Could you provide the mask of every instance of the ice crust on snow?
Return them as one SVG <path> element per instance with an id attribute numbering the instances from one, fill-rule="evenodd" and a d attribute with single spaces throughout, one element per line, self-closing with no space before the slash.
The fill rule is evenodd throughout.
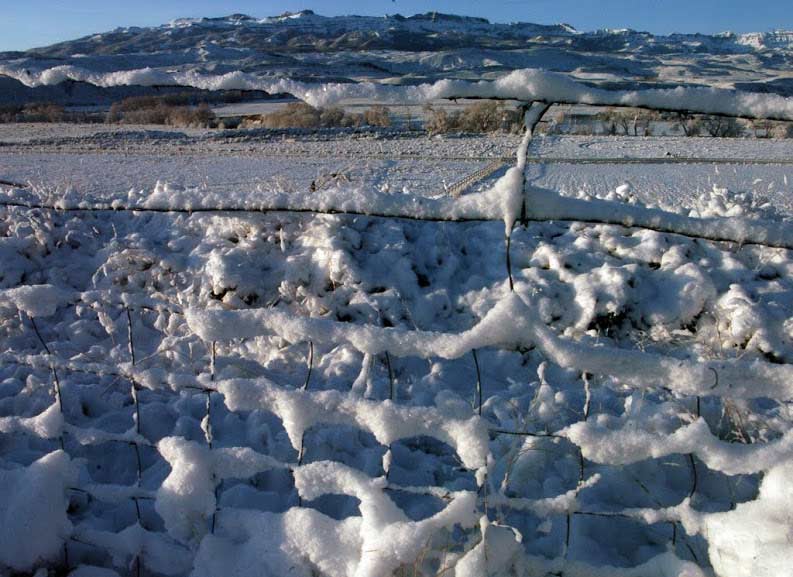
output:
<path id="1" fill-rule="evenodd" d="M 299 577 L 311 577 L 314 566 L 331 577 L 354 577 L 360 550 L 360 529 L 362 522 L 361 517 L 351 517 L 342 521 L 336 521 L 313 509 L 303 508 L 292 508 L 282 514 L 255 511 L 250 509 L 229 509 L 219 516 L 220 527 L 228 527 L 230 536 L 207 535 L 202 541 L 194 562 L 193 577 L 215 577 L 219 575 L 228 575 L 232 577 L 252 577 L 264 574 L 275 575 L 295 575 Z M 233 523 L 223 523 L 227 517 L 233 519 Z"/>
<path id="2" fill-rule="evenodd" d="M 55 451 L 39 459 L 29 466 L 12 469 L 0 469 L 0 568 L 4 565 L 18 571 L 30 571 L 45 562 L 57 561 L 62 555 L 64 541 L 71 533 L 72 525 L 67 516 L 68 499 L 65 491 L 74 480 L 74 472 L 69 457 L 62 451 Z"/>

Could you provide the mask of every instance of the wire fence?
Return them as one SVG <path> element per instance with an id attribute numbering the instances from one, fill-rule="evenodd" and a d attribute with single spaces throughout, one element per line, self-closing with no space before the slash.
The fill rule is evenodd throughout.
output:
<path id="1" fill-rule="evenodd" d="M 362 502 L 387 500 L 392 492 L 427 495 L 440 499 L 449 511 L 465 498 L 473 497 L 479 516 L 493 520 L 502 509 L 534 514 L 541 519 L 561 519 L 564 524 L 554 574 L 564 575 L 578 520 L 596 518 L 660 527 L 672 549 L 685 551 L 697 564 L 707 564 L 700 548 L 681 526 L 681 513 L 657 503 L 654 516 L 640 510 L 594 510 L 578 502 L 579 495 L 597 482 L 599 466 L 609 462 L 588 460 L 586 451 L 566 432 L 501 428 L 489 422 L 482 410 L 487 386 L 483 379 L 482 348 L 500 348 L 517 351 L 536 347 L 546 358 L 579 372 L 582 398 L 581 422 L 593 420 L 592 378 L 633 372 L 637 363 L 647 366 L 650 386 L 675 388 L 669 376 L 686 374 L 691 386 L 673 392 L 681 401 L 692 400 L 695 418 L 700 419 L 702 396 L 747 397 L 776 395 L 777 400 L 787 400 L 792 366 L 743 362 L 689 363 L 638 352 L 633 365 L 608 367 L 621 351 L 589 350 L 552 334 L 536 316 L 513 320 L 524 334 L 522 338 L 481 336 L 475 329 L 456 335 L 367 326 L 365 343 L 348 323 L 299 319 L 294 327 L 287 318 L 218 312 L 218 334 L 199 334 L 206 346 L 183 374 L 151 372 L 151 359 L 142 357 L 136 343 L 143 317 L 150 314 L 189 315 L 190 309 L 153 295 L 145 299 L 111 290 L 62 295 L 58 307 L 84 306 L 123 319 L 127 362 L 115 364 L 62 358 L 51 349 L 34 315 L 28 315 L 20 328 L 31 331 L 40 349 L 36 352 L 8 352 L 0 354 L 0 362 L 50 376 L 54 403 L 48 410 L 60 414 L 55 426 L 42 427 L 43 417 L 0 419 L 0 432 L 29 434 L 51 439 L 63 451 L 80 458 L 87 447 L 114 444 L 128 449 L 133 484 L 88 482 L 69 487 L 73 500 L 85 499 L 117 505 L 125 502 L 134 508 L 134 546 L 122 534 L 87 528 L 74 513 L 74 531 L 63 543 L 63 565 L 68 568 L 95 557 L 92 548 L 111 554 L 115 566 L 134 575 L 166 573 L 153 543 L 158 541 L 176 561 L 168 567 L 187 571 L 196 551 L 179 520 L 157 506 L 162 491 L 145 488 L 144 478 L 152 473 L 152 455 L 157 453 L 175 469 L 180 465 L 180 451 L 200 451 L 202 472 L 210 491 L 211 510 L 184 510 L 184 516 L 196 515 L 203 527 L 198 534 L 220 535 L 234 525 L 238 510 L 221 507 L 224 479 L 250 477 L 265 470 L 287 470 L 298 480 L 314 474 L 319 462 L 309 462 L 311 446 L 305 439 L 318 426 L 350 425 L 369 432 L 385 447 L 381 485 L 350 493 Z M 553 446 L 579 465 L 577 486 L 561 496 L 537 499 L 509 496 L 490 483 L 489 445 L 495 437 L 527 437 Z M 431 345 L 422 353 L 424 343 L 453 343 L 451 358 L 471 355 L 470 387 L 474 405 L 471 415 L 454 419 L 438 408 L 403 405 L 398 400 L 394 358 L 439 354 Z M 264 379 L 218 379 L 218 346 L 223 344 L 224 322 L 241 329 L 245 338 L 276 334 L 305 350 L 305 368 L 301 385 L 287 388 Z M 393 443 L 422 435 L 452 446 L 463 468 L 477 481 L 470 491 L 453 491 L 440 486 L 404 486 L 390 480 Z M 444 204 L 421 214 L 400 205 L 391 210 L 324 210 L 310 206 L 214 207 L 72 206 L 2 199 L 0 205 L 10 209 L 92 212 L 245 213 L 268 212 L 346 214 L 434 221 L 503 220 L 499 213 L 443 215 Z M 388 391 L 382 400 L 365 399 L 355 392 L 315 389 L 316 344 L 331 346 L 342 342 L 360 350 L 370 361 L 380 357 L 387 375 Z M 216 442 L 216 412 L 221 404 L 229 412 L 267 410 L 281 419 L 296 453 L 292 460 L 248 451 L 244 459 Z M 128 396 L 133 422 L 129 430 L 113 432 L 71 424 L 69 405 L 74 378 L 64 387 L 64 376 L 83 375 Z M 205 410 L 200 422 L 205 446 L 200 450 L 176 441 L 166 449 L 148 435 L 147 395 L 177 395 L 199 399 Z M 632 225 L 716 241 L 739 241 L 792 248 L 788 231 L 757 227 L 748 234 L 700 227 L 696 219 L 634 218 L 627 222 L 620 213 L 583 218 L 577 207 L 568 215 L 564 204 L 554 219 Z M 511 257 L 512 229 L 545 218 L 525 180 L 526 146 L 517 154 L 521 174 L 522 210 L 505 234 L 504 278 L 514 296 L 516 284 Z M 703 469 L 719 471 L 718 465 L 706 465 L 698 448 L 685 454 L 690 486 L 682 506 L 697 495 Z M 541 104 L 540 111 L 527 106 L 527 140 L 549 106 Z M 410 531 L 439 530 L 436 517 L 410 523 Z M 751 390 L 737 382 L 741 378 L 770 381 L 769 387 Z M 405 560 L 393 558 L 375 565 L 392 572 L 405 565 Z M 467 535 L 479 533 L 482 547 L 487 548 L 488 531 L 466 525 Z M 530 310 L 514 300 L 502 313 L 509 315 Z M 367 535 L 361 535 L 361 559 L 380 555 L 367 550 Z M 298 482 L 296 508 L 303 508 L 305 486 Z M 295 413 L 311 413 L 311 422 L 295 424 Z M 484 169 L 472 181 L 485 177 L 500 166 L 500 162 Z M 196 332 L 187 330 L 181 338 L 199 343 Z M 186 508 L 194 507 L 188 493 L 179 502 Z M 462 523 L 453 515 L 446 530 Z M 361 517 L 374 515 L 371 509 L 362 506 Z M 328 479 L 328 493 L 340 492 Z M 165 529 L 156 515 L 165 516 Z M 223 364 L 235 363 L 227 354 Z"/>

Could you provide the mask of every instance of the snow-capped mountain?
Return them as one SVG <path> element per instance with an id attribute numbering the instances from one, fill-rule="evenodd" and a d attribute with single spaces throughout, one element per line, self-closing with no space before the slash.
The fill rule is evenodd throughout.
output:
<path id="1" fill-rule="evenodd" d="M 242 14 L 216 18 L 182 18 L 161 26 L 148 28 L 128 27 L 28 51 L 31 56 L 69 57 L 81 54 L 94 55 L 116 55 L 197 49 L 210 45 L 243 50 L 280 50 L 303 51 L 334 50 L 445 50 L 466 47 L 506 49 L 525 48 L 527 44 L 563 44 L 574 50 L 658 52 L 698 52 L 741 53 L 756 51 L 793 49 L 793 32 L 780 31 L 737 35 L 728 33 L 711 36 L 696 34 L 675 34 L 668 36 L 657 36 L 628 29 L 611 29 L 583 33 L 566 24 L 544 25 L 520 22 L 505 24 L 490 22 L 486 19 L 433 12 L 406 17 L 397 14 L 382 17 L 354 16 L 325 17 L 306 10 L 258 19 Z"/>
<path id="2" fill-rule="evenodd" d="M 26 77 L 38 77 L 50 68 L 70 66 L 96 74 L 145 69 L 217 75 L 237 71 L 270 77 L 283 76 L 306 81 L 417 83 L 441 78 L 490 79 L 516 69 L 539 68 L 561 72 L 583 81 L 614 86 L 706 84 L 768 92 L 793 93 L 793 32 L 780 31 L 754 34 L 674 34 L 663 37 L 628 29 L 581 32 L 566 24 L 495 23 L 479 18 L 437 13 L 377 17 L 349 16 L 326 17 L 307 10 L 263 18 L 238 14 L 217 18 L 185 18 L 152 28 L 128 27 L 23 52 L 0 53 L 0 72 L 27 84 Z M 21 84 L 0 99 L 27 98 Z"/>

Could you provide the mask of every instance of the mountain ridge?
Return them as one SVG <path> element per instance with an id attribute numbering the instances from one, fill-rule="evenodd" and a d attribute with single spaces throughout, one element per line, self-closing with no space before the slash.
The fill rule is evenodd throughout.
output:
<path id="1" fill-rule="evenodd" d="M 284 77 L 310 82 L 379 82 L 413 84 L 444 79 L 491 80 L 517 69 L 536 68 L 558 72 L 585 82 L 611 87 L 698 85 L 790 94 L 793 89 L 793 30 L 738 34 L 727 32 L 714 35 L 680 33 L 660 35 L 629 29 L 606 29 L 582 32 L 567 24 L 493 23 L 483 18 L 433 12 L 404 16 L 323 16 L 308 10 L 260 18 L 238 13 L 220 17 L 182 18 L 152 27 L 124 27 L 22 52 L 0 53 L 0 73 L 27 84 L 26 78 L 37 78 L 50 69 L 69 65 L 95 75 L 144 69 L 170 73 L 187 72 L 211 76 L 240 72 L 269 77 Z"/>
<path id="2" fill-rule="evenodd" d="M 453 47 L 456 34 L 480 44 L 500 40 L 508 47 L 514 47 L 515 41 L 528 40 L 551 42 L 569 38 L 574 45 L 576 38 L 620 38 L 628 42 L 644 39 L 648 43 L 669 42 L 721 44 L 722 49 L 740 50 L 742 46 L 754 50 L 793 50 L 793 31 L 781 30 L 740 34 L 725 32 L 712 35 L 697 33 L 676 33 L 662 35 L 631 29 L 604 29 L 582 32 L 567 24 L 539 24 L 528 22 L 492 23 L 484 18 L 435 12 L 429 12 L 407 16 L 396 14 L 380 17 L 351 15 L 323 17 L 309 9 L 261 18 L 239 13 L 221 17 L 179 18 L 158 26 L 144 27 L 120 27 L 113 30 L 14 53 L 35 56 L 67 57 L 85 53 L 124 54 L 134 53 L 147 46 L 128 42 L 129 38 L 156 35 L 183 48 L 185 38 L 205 34 L 214 34 L 214 40 L 229 45 L 277 49 L 408 49 L 419 51 L 427 48 L 440 49 Z M 399 47 L 398 33 L 424 34 L 423 42 Z M 367 32 L 379 41 L 356 44 L 344 35 Z M 430 42 L 428 36 L 443 34 L 436 42 Z M 233 33 L 244 32 L 255 36 L 238 37 Z M 94 52 L 82 51 L 91 43 Z"/>

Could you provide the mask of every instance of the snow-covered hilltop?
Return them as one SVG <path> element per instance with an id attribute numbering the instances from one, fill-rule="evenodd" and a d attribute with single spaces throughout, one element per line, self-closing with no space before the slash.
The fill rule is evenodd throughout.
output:
<path id="1" fill-rule="evenodd" d="M 442 14 L 434 12 L 405 17 L 398 14 L 381 17 L 353 16 L 325 17 L 306 10 L 258 19 L 240 13 L 218 18 L 181 18 L 159 27 L 145 28 L 124 28 L 31 51 L 36 54 L 61 57 L 79 54 L 126 54 L 151 51 L 154 41 L 162 50 L 193 49 L 209 44 L 252 50 L 402 50 L 413 51 L 450 49 L 465 46 L 500 46 L 505 43 L 511 47 L 536 37 L 559 38 L 575 35 L 574 29 L 565 25 L 547 26 L 527 23 L 495 24 L 481 18 Z"/>
<path id="2" fill-rule="evenodd" d="M 0 53 L 0 74 L 17 80 L 1 79 L 0 103 L 28 99 L 74 101 L 77 95 L 91 92 L 72 87 L 62 92 L 32 93 L 21 85 L 32 85 L 25 78 L 37 78 L 51 68 L 69 66 L 93 75 L 146 69 L 167 74 L 192 73 L 213 77 L 237 71 L 267 77 L 283 77 L 306 82 L 348 82 L 371 81 L 393 84 L 416 84 L 446 78 L 470 80 L 494 79 L 517 69 L 535 68 L 563 73 L 579 80 L 611 88 L 664 87 L 686 84 L 737 88 L 748 91 L 793 94 L 793 32 L 782 31 L 752 34 L 674 34 L 662 37 L 628 29 L 581 32 L 566 24 L 492 23 L 484 19 L 431 12 L 407 17 L 396 14 L 382 17 L 350 16 L 325 17 L 306 10 L 262 19 L 240 14 L 216 18 L 182 18 L 154 28 L 128 27 L 23 52 Z"/>

